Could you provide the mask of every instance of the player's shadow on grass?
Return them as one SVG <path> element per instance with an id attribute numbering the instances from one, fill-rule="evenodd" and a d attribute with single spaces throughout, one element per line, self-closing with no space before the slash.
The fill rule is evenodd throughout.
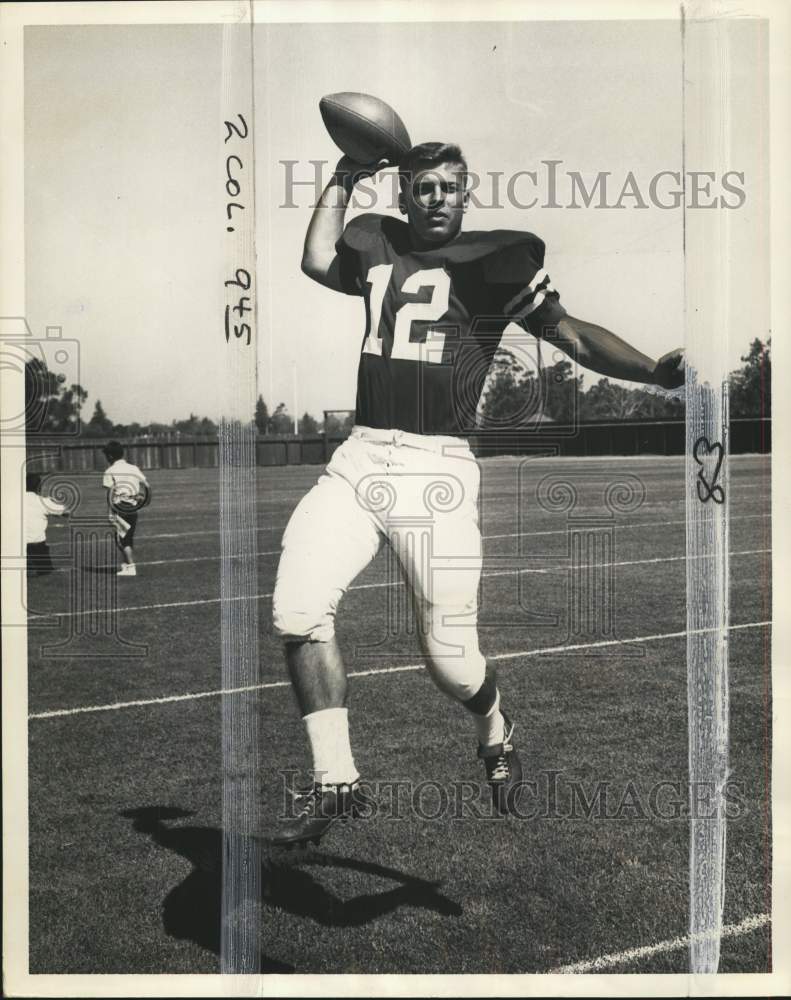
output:
<path id="1" fill-rule="evenodd" d="M 395 881 L 401 884 L 384 892 L 363 894 L 347 900 L 342 899 L 320 884 L 305 868 L 289 862 L 279 864 L 266 856 L 266 849 L 262 847 L 262 901 L 264 905 L 332 927 L 362 926 L 404 905 L 429 909 L 447 916 L 458 916 L 463 911 L 459 905 L 439 892 L 439 883 L 424 880 L 376 863 L 326 854 L 314 853 L 301 859 L 303 864 L 352 870 Z M 222 833 L 217 827 L 169 826 L 162 821 L 189 817 L 191 812 L 171 807 L 143 807 L 122 812 L 123 816 L 133 820 L 133 829 L 150 836 L 155 843 L 184 857 L 194 865 L 193 871 L 166 896 L 163 905 L 163 923 L 167 935 L 191 941 L 220 954 L 220 919 L 222 892 Z M 263 956 L 261 972 L 289 972 L 294 968 Z"/>

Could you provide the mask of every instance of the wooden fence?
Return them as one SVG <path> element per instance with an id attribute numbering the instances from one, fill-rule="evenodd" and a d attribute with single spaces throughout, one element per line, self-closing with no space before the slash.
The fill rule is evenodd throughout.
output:
<path id="1" fill-rule="evenodd" d="M 549 423 L 527 430 L 476 434 L 471 444 L 479 456 L 517 454 L 547 449 L 562 455 L 584 456 L 653 454 L 676 455 L 684 452 L 685 429 L 682 421 L 651 422 L 646 421 L 580 424 L 572 429 Z M 189 440 L 123 441 L 126 459 L 144 469 L 215 468 L 218 464 L 218 443 L 215 438 Z M 100 439 L 41 439 L 32 436 L 27 443 L 29 467 L 41 471 L 86 471 L 103 470 L 107 464 L 101 450 L 105 442 Z M 308 435 L 259 438 L 256 447 L 257 463 L 260 467 L 326 463 L 346 435 Z M 769 453 L 771 449 L 771 419 L 734 419 L 731 423 L 730 453 Z"/>

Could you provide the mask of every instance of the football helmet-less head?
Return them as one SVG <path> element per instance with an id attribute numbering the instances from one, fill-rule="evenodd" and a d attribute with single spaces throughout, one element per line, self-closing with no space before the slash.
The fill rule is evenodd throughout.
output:
<path id="1" fill-rule="evenodd" d="M 464 213 L 469 203 L 468 172 L 466 161 L 459 147 L 454 144 L 430 142 L 413 147 L 402 159 L 399 168 L 400 191 L 399 196 L 399 210 L 407 217 L 414 246 L 420 248 L 443 245 L 456 237 L 461 229 Z"/>

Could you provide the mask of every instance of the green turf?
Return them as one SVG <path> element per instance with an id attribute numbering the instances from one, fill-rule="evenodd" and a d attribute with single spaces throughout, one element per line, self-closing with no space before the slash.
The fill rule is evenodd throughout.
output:
<path id="1" fill-rule="evenodd" d="M 560 796 L 554 813 L 521 820 L 380 815 L 331 830 L 320 847 L 296 858 L 264 853 L 261 913 L 263 968 L 271 972 L 538 972 L 676 938 L 687 931 L 688 820 L 641 815 L 657 782 L 685 782 L 687 762 L 685 644 L 683 637 L 562 654 L 524 655 L 533 650 L 596 639 L 573 634 L 568 618 L 567 515 L 540 510 L 528 488 L 518 501 L 518 459 L 484 461 L 482 530 L 485 536 L 527 531 L 525 537 L 486 539 L 487 573 L 503 568 L 497 557 L 522 555 L 524 569 L 550 572 L 486 576 L 483 583 L 481 643 L 487 655 L 519 654 L 497 662 L 504 701 L 514 718 L 528 771 L 542 787 L 555 772 Z M 37 973 L 218 972 L 221 816 L 220 698 L 214 697 L 30 720 L 30 972 Z M 117 621 L 122 639 L 146 647 L 140 656 L 92 655 L 92 637 L 72 634 L 74 656 L 42 655 L 41 644 L 68 640 L 71 618 L 54 628 L 30 627 L 29 697 L 31 714 L 217 690 L 221 687 L 216 470 L 151 473 L 155 501 L 139 522 L 139 577 L 118 582 L 120 612 Z M 603 513 L 595 485 L 618 473 L 638 476 L 647 490 L 642 507 L 615 520 L 615 573 L 615 638 L 650 637 L 685 628 L 685 570 L 684 533 L 680 462 L 669 459 L 528 465 L 528 485 L 551 470 L 595 472 L 582 512 Z M 356 761 L 366 778 L 417 783 L 429 777 L 447 790 L 480 779 L 469 721 L 458 707 L 437 693 L 421 669 L 352 679 L 351 718 Z M 725 923 L 770 911 L 768 628 L 731 632 L 731 760 L 740 813 L 729 823 Z M 731 549 L 744 554 L 732 560 L 732 622 L 754 624 L 770 616 L 768 461 L 750 457 L 733 460 Z M 400 586 L 350 590 L 339 613 L 339 634 L 352 672 L 421 663 L 413 636 L 386 627 Z M 267 834 L 282 794 L 279 771 L 309 764 L 302 728 L 290 690 L 280 687 L 249 695 L 261 708 L 261 790 Z M 295 503 L 316 478 L 318 468 L 259 470 L 259 594 L 271 594 L 280 534 Z M 70 609 L 67 533 L 50 531 L 55 558 L 64 571 L 29 584 L 31 615 Z M 766 971 L 770 966 L 768 926 L 722 941 L 722 971 Z M 262 682 L 285 678 L 279 644 L 271 634 L 269 597 L 260 597 Z M 617 972 L 686 972 L 689 957 L 683 947 L 603 970 Z M 571 812 L 571 787 L 588 796 L 606 784 L 610 810 L 587 817 Z M 82 514 L 101 519 L 101 490 L 86 476 Z M 357 584 L 387 583 L 387 562 L 381 556 Z M 526 613 L 557 616 L 555 624 L 525 619 Z"/>

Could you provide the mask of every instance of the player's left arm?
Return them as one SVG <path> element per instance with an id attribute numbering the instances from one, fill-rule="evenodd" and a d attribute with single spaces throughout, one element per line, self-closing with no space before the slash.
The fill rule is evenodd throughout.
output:
<path id="1" fill-rule="evenodd" d="M 680 348 L 669 352 L 656 361 L 604 327 L 570 316 L 565 310 L 544 266 L 545 245 L 534 234 L 525 234 L 524 240 L 494 255 L 484 266 L 484 275 L 503 304 L 503 313 L 511 321 L 520 324 L 536 337 L 550 341 L 584 367 L 608 377 L 656 385 L 666 389 L 676 389 L 685 383 L 683 353 Z M 525 283 L 520 276 L 532 273 L 530 280 Z"/>
<path id="2" fill-rule="evenodd" d="M 575 359 L 582 366 L 598 373 L 609 377 L 656 385 L 666 389 L 677 389 L 685 383 L 683 349 L 676 349 L 665 354 L 657 361 L 639 351 L 617 335 L 602 327 L 566 314 L 557 321 L 557 346 Z"/>

